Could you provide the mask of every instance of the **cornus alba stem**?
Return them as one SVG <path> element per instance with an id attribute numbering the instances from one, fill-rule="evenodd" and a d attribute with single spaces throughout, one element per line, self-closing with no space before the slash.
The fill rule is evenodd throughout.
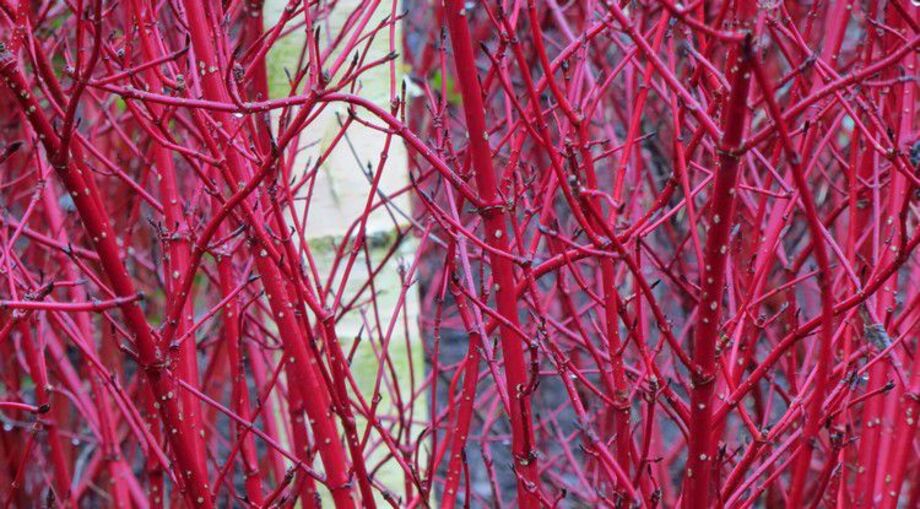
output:
<path id="1" fill-rule="evenodd" d="M 518 477 L 518 494 L 521 507 L 536 507 L 538 501 L 534 493 L 540 490 L 532 420 L 531 397 L 523 349 L 525 338 L 514 330 L 519 327 L 518 311 L 514 296 L 515 279 L 511 260 L 495 253 L 489 253 L 498 312 L 507 324 L 499 326 L 505 367 L 506 389 L 509 398 L 507 411 L 511 418 L 513 467 Z M 492 161 L 481 89 L 475 67 L 472 38 L 465 17 L 466 4 L 453 0 L 445 3 L 446 19 L 454 52 L 455 66 L 464 71 L 458 77 L 467 126 L 474 177 L 485 207 L 482 212 L 482 220 L 486 235 L 486 242 L 497 251 L 507 251 L 509 246 L 504 206 L 498 195 L 498 181 Z"/>
<path id="2" fill-rule="evenodd" d="M 731 230 L 734 220 L 742 140 L 746 128 L 747 102 L 751 79 L 751 57 L 750 42 L 746 41 L 733 68 L 732 84 L 725 110 L 723 129 L 724 134 L 719 146 L 719 157 L 709 210 L 700 285 L 699 304 L 693 340 L 693 364 L 691 368 L 690 434 L 685 484 L 687 489 L 683 498 L 685 507 L 708 507 L 710 503 L 710 483 L 715 450 L 711 441 L 712 407 L 716 378 L 716 350 L 719 339 L 722 305 Z"/>
<path id="3" fill-rule="evenodd" d="M 915 507 L 920 499 L 917 421 L 920 416 L 920 329 L 918 64 L 920 13 L 910 2 L 635 2 L 477 1 L 229 2 L 111 0 L 65 3 L 0 0 L 0 390 L 0 506 L 121 507 L 755 507 Z"/>

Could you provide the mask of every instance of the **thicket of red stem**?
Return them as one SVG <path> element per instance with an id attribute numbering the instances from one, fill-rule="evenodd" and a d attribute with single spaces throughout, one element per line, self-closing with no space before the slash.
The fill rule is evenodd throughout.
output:
<path id="1" fill-rule="evenodd" d="M 277 23 L 265 21 L 261 1 L 142 0 L 0 1 L 0 421 L 0 507 L 458 507 L 920 507 L 920 351 L 920 227 L 920 120 L 918 112 L 919 9 L 906 0 L 812 2 L 547 0 L 288 2 Z M 344 147 L 356 125 L 372 129 L 387 141 L 375 160 L 331 172 L 364 172 L 369 184 L 362 215 L 335 241 L 332 264 L 317 264 L 306 216 L 322 214 L 311 194 L 326 157 Z M 268 51 L 293 34 L 305 34 L 299 54 L 286 63 L 286 91 L 269 96 Z M 342 109 L 338 133 L 306 164 L 295 155 L 322 113 Z M 369 216 L 382 210 L 392 216 L 396 239 L 375 256 L 367 236 Z M 384 268 L 399 263 L 396 306 L 382 306 Z M 367 99 L 362 79 L 384 69 L 388 101 Z M 384 192 L 379 184 L 382 171 L 408 171 L 408 186 Z M 382 164 L 399 144 L 408 148 L 408 169 Z M 358 313 L 365 323 L 356 337 L 344 337 L 341 321 Z M 368 56 L 376 39 L 388 40 L 390 55 Z M 419 328 L 406 310 L 420 298 Z M 347 9 L 343 24 L 330 24 L 333 9 Z M 358 351 L 370 352 L 371 364 L 353 362 Z M 410 195 L 412 210 L 397 208 Z"/>

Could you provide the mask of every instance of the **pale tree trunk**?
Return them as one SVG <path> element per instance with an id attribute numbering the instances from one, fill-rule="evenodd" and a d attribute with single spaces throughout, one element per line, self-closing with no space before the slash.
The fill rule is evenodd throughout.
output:
<path id="1" fill-rule="evenodd" d="M 352 240 L 371 188 L 370 175 L 376 172 L 386 143 L 386 134 L 354 122 L 319 169 L 309 201 L 309 209 L 304 232 L 323 284 L 329 279 L 336 248 L 348 234 Z M 376 291 L 377 310 L 366 307 L 347 313 L 337 324 L 336 330 L 346 352 L 350 351 L 353 339 L 360 335 L 361 341 L 351 367 L 364 398 L 370 403 L 380 364 L 375 351 L 380 351 L 380 338 L 386 335 L 403 289 L 402 271 L 413 262 L 417 245 L 416 235 L 409 231 L 410 202 L 408 193 L 403 193 L 385 207 L 380 207 L 371 213 L 366 223 L 367 244 L 374 268 L 399 241 L 396 253 L 373 280 Z M 412 377 L 417 388 L 423 377 L 424 363 L 418 325 L 418 291 L 413 285 L 405 292 L 404 303 L 394 324 L 388 348 L 404 397 Z M 315 162 L 333 140 L 348 116 L 345 105 L 338 103 L 330 106 L 303 131 L 294 168 L 300 175 L 315 168 Z M 291 91 L 286 70 L 293 74 L 298 67 L 305 38 L 304 30 L 296 30 L 278 41 L 267 56 L 269 89 L 273 98 L 286 97 Z M 375 202 L 409 184 L 406 150 L 401 138 L 393 136 L 386 154 L 386 160 Z M 355 93 L 386 109 L 390 108 L 391 94 L 390 66 L 382 65 L 363 74 Z M 342 24 L 361 3 L 357 0 L 339 0 L 327 22 L 321 25 L 320 48 L 339 32 Z M 389 30 L 381 30 L 374 39 L 365 61 L 370 62 L 400 48 L 400 31 L 398 27 L 391 45 Z M 396 492 L 404 492 L 405 480 L 402 470 L 391 461 L 375 473 L 374 479 Z M 347 283 L 344 302 L 368 279 L 367 265 L 362 254 L 357 260 Z M 267 0 L 264 7 L 265 27 L 273 27 L 287 4 L 287 0 Z M 392 3 L 385 1 L 379 4 L 367 26 L 374 27 L 391 14 Z M 383 397 L 377 415 L 386 415 L 391 409 L 387 387 L 378 390 Z M 372 452 L 365 452 L 370 469 L 383 457 L 386 448 L 379 447 Z M 413 406 L 416 417 L 423 418 L 427 415 L 425 400 L 421 396 Z M 400 94 L 402 61 L 396 59 L 397 81 L 394 91 Z M 298 221 L 303 221 L 305 200 L 297 201 Z M 306 186 L 298 191 L 297 198 L 306 198 L 311 191 Z M 342 270 L 339 266 L 333 287 L 340 285 Z M 363 431 L 366 422 L 358 416 L 359 431 Z M 415 438 L 422 431 L 420 427 L 411 433 Z M 375 314 L 380 316 L 380 328 L 374 321 Z M 398 230 L 409 234 L 399 239 Z M 277 130 L 277 115 L 273 120 Z"/>

